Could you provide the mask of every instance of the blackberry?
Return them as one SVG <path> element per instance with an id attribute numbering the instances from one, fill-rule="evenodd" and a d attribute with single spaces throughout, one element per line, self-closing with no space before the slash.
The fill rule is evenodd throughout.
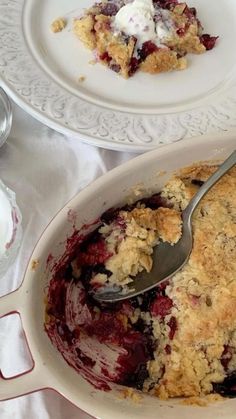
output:
<path id="1" fill-rule="evenodd" d="M 160 193 L 155 193 L 157 194 L 154 194 L 150 197 L 144 198 L 139 201 L 140 203 L 145 205 L 147 207 L 154 210 L 160 207 L 169 207 L 169 205 L 166 200 L 162 197 Z"/>
<path id="2" fill-rule="evenodd" d="M 212 383 L 213 385 L 213 389 L 215 393 L 218 393 L 224 397 L 229 397 L 233 398 L 236 397 L 236 372 L 235 372 L 226 377 L 225 380 L 221 383 Z"/>
<path id="3" fill-rule="evenodd" d="M 100 218 L 102 222 L 109 225 L 110 224 L 116 219 L 120 209 L 118 208 L 110 208 L 102 214 Z"/>
<path id="4" fill-rule="evenodd" d="M 140 307 L 141 311 L 148 312 L 151 304 L 155 299 L 157 295 L 157 289 L 155 288 L 143 294 L 143 299 L 142 303 Z"/>
<path id="5" fill-rule="evenodd" d="M 191 183 L 200 187 L 204 184 L 204 181 L 202 181 L 197 179 L 193 179 L 192 178 Z"/>

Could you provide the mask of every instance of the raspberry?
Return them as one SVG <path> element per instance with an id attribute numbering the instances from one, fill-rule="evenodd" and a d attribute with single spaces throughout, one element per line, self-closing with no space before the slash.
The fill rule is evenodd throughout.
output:
<path id="1" fill-rule="evenodd" d="M 142 48 L 138 50 L 139 56 L 141 60 L 145 60 L 147 56 L 158 50 L 158 47 L 151 41 L 147 41 L 143 43 Z"/>
<path id="2" fill-rule="evenodd" d="M 216 41 L 218 38 L 218 36 L 214 37 L 215 36 L 211 36 L 208 34 L 203 34 L 200 38 L 201 43 L 205 46 L 206 50 L 212 50 L 215 45 Z"/>
<path id="3" fill-rule="evenodd" d="M 106 260 L 112 256 L 112 253 L 107 251 L 106 246 L 106 244 L 104 240 L 99 240 L 98 242 L 92 243 L 88 245 L 86 252 L 81 252 L 78 256 L 77 260 L 79 266 L 88 265 L 104 264 Z"/>
<path id="4" fill-rule="evenodd" d="M 170 313 L 171 308 L 173 307 L 173 303 L 171 299 L 169 297 L 165 296 L 160 296 L 159 294 L 155 300 L 152 305 L 151 308 L 151 314 L 154 316 L 159 316 L 162 318 L 163 318 Z"/>
<path id="5" fill-rule="evenodd" d="M 112 60 L 112 59 L 107 52 L 103 52 L 105 53 L 101 54 L 99 58 L 104 61 L 109 62 Z"/>

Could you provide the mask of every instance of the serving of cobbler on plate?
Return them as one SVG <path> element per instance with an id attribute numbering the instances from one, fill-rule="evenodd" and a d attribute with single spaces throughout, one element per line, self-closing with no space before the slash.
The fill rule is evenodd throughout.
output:
<path id="1" fill-rule="evenodd" d="M 126 78 L 130 77 L 139 69 L 144 72 L 153 74 L 184 69 L 188 66 L 186 55 L 189 53 L 200 54 L 214 47 L 217 37 L 205 33 L 198 17 L 196 8 L 190 7 L 184 2 L 176 0 L 109 0 L 95 3 L 91 8 L 87 9 L 82 17 L 74 19 L 73 30 L 86 47 L 95 52 L 95 59 Z"/>
<path id="2" fill-rule="evenodd" d="M 160 241 L 168 241 L 174 245 L 181 236 L 181 213 L 197 190 L 216 169 L 213 165 L 200 164 L 183 169 L 172 177 L 160 192 L 121 207 L 108 210 L 98 220 L 98 228 L 84 237 L 76 230 L 74 237 L 77 241 L 77 245 L 64 265 L 57 268 L 47 290 L 45 329 L 53 344 L 72 367 L 97 388 L 108 390 L 113 382 L 164 399 L 175 397 L 197 397 L 215 393 L 224 396 L 236 396 L 236 167 L 227 173 L 205 196 L 193 215 L 193 230 L 194 242 L 192 252 L 188 262 L 172 279 L 141 295 L 118 303 L 101 305 L 92 297 L 98 287 L 111 284 L 127 285 L 138 272 L 152 269 L 152 249 Z"/>

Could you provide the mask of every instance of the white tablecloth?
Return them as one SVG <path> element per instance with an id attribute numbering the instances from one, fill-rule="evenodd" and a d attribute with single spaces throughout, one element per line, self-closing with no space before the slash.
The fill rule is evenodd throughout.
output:
<path id="1" fill-rule="evenodd" d="M 22 280 L 29 256 L 41 233 L 53 215 L 72 197 L 94 179 L 111 169 L 134 156 L 130 154 L 100 149 L 84 144 L 79 140 L 68 138 L 44 126 L 29 116 L 18 107 L 14 106 L 13 126 L 9 139 L 0 150 L 0 179 L 16 192 L 17 201 L 23 215 L 23 241 L 16 261 L 4 277 L 0 279 L 0 295 L 4 295 L 18 287 Z M 62 397 L 51 390 L 45 390 L 13 400 L 0 403 L 0 419 L 89 419 L 88 415 L 75 407 Z M 0 368 L 5 376 L 12 376 L 30 368 L 31 362 L 27 352 L 19 320 L 17 314 L 0 320 Z"/>

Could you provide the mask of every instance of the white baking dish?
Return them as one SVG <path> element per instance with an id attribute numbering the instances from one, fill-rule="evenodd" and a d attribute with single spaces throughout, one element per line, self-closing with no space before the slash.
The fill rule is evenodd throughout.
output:
<path id="1" fill-rule="evenodd" d="M 61 355 L 52 345 L 44 330 L 44 292 L 52 274 L 49 268 L 52 256 L 59 260 L 63 256 L 66 246 L 66 239 L 72 235 L 74 228 L 79 229 L 86 224 L 90 224 L 108 208 L 124 202 L 130 194 L 137 192 L 137 185 L 143 188 L 159 190 L 173 171 L 179 168 L 200 160 L 209 160 L 222 159 L 229 155 L 236 145 L 236 135 L 232 134 L 221 135 L 217 134 L 213 137 L 200 137 L 165 146 L 136 158 L 108 173 L 86 188 L 68 203 L 55 217 L 46 229 L 36 246 L 28 265 L 22 285 L 18 290 L 0 299 L 0 317 L 13 312 L 19 312 L 28 343 L 34 362 L 34 366 L 30 372 L 10 379 L 0 379 L 0 400 L 9 399 L 41 389 L 51 388 L 57 391 L 73 403 L 95 417 L 105 419 L 123 419 L 124 415 L 130 419 L 146 418 L 151 419 L 198 419 L 200 414 L 206 419 L 216 419 L 220 418 L 231 419 L 235 418 L 236 400 L 227 400 L 202 408 L 181 405 L 179 400 L 171 400 L 164 402 L 149 396 L 144 396 L 138 405 L 130 400 L 121 400 L 118 396 L 119 392 L 116 385 L 111 392 L 96 390 L 68 365 Z M 91 226 L 84 229 L 91 229 Z"/>

